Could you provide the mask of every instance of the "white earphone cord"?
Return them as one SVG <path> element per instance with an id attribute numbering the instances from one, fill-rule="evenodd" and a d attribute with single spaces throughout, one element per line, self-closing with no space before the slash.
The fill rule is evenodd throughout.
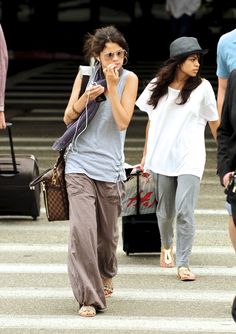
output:
<path id="1" fill-rule="evenodd" d="M 89 89 L 87 93 L 87 98 L 85 106 L 85 118 L 86 120 L 84 129 L 77 135 L 76 135 L 78 128 L 78 127 L 80 123 L 80 118 L 78 121 L 76 127 L 75 132 L 73 136 L 71 144 L 72 152 L 76 151 L 77 141 L 80 135 L 87 129 L 88 123 L 88 110 L 87 108 L 89 100 L 89 94 L 90 96 Z M 99 69 L 99 65 L 95 70 L 95 72 L 93 76 L 93 80 L 94 78 L 95 79 L 97 73 Z M 94 82 L 94 80 L 93 81 L 92 79 L 92 85 Z"/>

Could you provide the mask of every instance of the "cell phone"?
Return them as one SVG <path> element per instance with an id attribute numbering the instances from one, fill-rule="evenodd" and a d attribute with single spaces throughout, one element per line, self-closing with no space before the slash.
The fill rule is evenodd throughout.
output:
<path id="1" fill-rule="evenodd" d="M 106 100 L 106 98 L 103 92 L 102 94 L 96 97 L 95 101 L 98 102 L 102 102 Z"/>
<path id="2" fill-rule="evenodd" d="M 96 102 L 102 102 L 106 100 L 106 98 L 103 92 L 102 94 L 101 94 L 97 97 L 95 99 Z M 92 85 L 97 85 L 97 83 L 95 82 L 93 82 Z"/>

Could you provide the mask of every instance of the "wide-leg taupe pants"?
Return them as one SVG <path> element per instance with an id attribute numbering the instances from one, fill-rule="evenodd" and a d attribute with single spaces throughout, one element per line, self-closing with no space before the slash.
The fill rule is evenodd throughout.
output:
<path id="1" fill-rule="evenodd" d="M 67 188 L 70 207 L 70 228 L 68 248 L 68 272 L 71 285 L 74 295 L 80 305 L 91 305 L 101 310 L 106 308 L 106 302 L 101 278 L 113 278 L 117 273 L 117 264 L 116 251 L 118 240 L 118 230 L 117 219 L 121 211 L 121 197 L 124 191 L 121 182 L 117 183 L 103 182 L 94 180 L 83 174 L 78 174 L 75 173 L 66 175 Z"/>

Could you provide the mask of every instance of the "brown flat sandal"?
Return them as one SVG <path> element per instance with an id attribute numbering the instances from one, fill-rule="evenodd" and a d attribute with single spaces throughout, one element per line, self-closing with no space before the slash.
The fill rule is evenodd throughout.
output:
<path id="1" fill-rule="evenodd" d="M 92 306 L 83 305 L 80 309 L 78 313 L 79 313 L 80 316 L 85 317 L 92 317 L 96 316 L 96 311 L 95 307 L 91 305 Z"/>
<path id="2" fill-rule="evenodd" d="M 196 277 L 191 271 L 188 267 L 179 267 L 178 270 L 177 277 L 182 281 L 192 281 L 196 280 Z"/>
<path id="3" fill-rule="evenodd" d="M 111 278 L 107 278 L 109 279 L 102 279 L 103 285 L 103 286 L 105 297 L 111 297 L 113 293 L 114 289 L 113 287 L 113 283 Z"/>
<path id="4" fill-rule="evenodd" d="M 173 249 L 171 248 L 167 249 L 163 248 L 161 248 L 160 263 L 160 267 L 165 268 L 173 268 L 175 266 L 175 262 L 173 253 Z"/>

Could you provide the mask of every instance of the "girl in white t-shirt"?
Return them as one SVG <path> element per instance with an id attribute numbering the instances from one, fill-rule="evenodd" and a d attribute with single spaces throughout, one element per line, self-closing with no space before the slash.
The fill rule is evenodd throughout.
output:
<path id="1" fill-rule="evenodd" d="M 173 229 L 174 219 L 176 219 L 176 264 L 178 272 L 178 278 L 184 281 L 189 280 L 195 280 L 195 276 L 189 268 L 189 260 L 191 253 L 195 231 L 194 212 L 198 197 L 200 182 L 204 170 L 206 155 L 204 134 L 206 125 L 208 121 L 212 133 L 215 139 L 218 125 L 218 116 L 214 92 L 208 80 L 200 78 L 200 58 L 206 51 L 201 48 L 196 38 L 190 37 L 180 37 L 170 44 L 170 59 L 162 66 L 157 75 L 147 86 L 136 102 L 137 107 L 148 113 L 149 120 L 147 124 L 144 152 L 141 167 L 152 172 L 157 182 L 157 192 L 158 196 L 157 217 L 161 236 L 162 246 L 160 261 L 160 266 L 167 268 L 176 266 L 173 254 Z"/>

